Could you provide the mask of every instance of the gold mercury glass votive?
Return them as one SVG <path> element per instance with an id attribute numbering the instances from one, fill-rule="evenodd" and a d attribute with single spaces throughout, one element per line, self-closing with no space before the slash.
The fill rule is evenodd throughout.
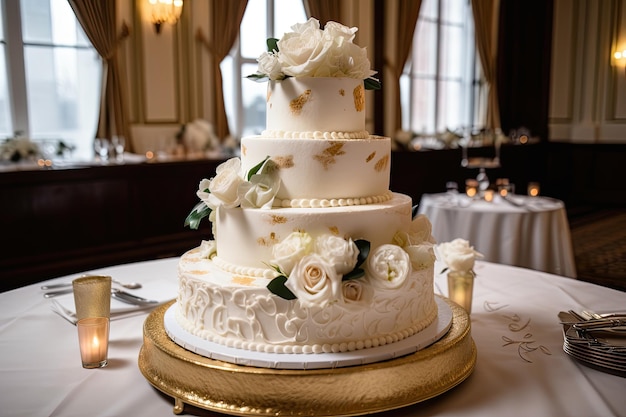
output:
<path id="1" fill-rule="evenodd" d="M 449 271 L 447 275 L 449 299 L 455 302 L 465 309 L 469 315 L 471 312 L 474 277 L 473 273 L 469 271 Z"/>
<path id="2" fill-rule="evenodd" d="M 478 189 L 478 181 L 472 179 L 468 179 L 467 181 L 466 179 L 466 193 L 468 197 L 472 198 L 476 196 Z"/>

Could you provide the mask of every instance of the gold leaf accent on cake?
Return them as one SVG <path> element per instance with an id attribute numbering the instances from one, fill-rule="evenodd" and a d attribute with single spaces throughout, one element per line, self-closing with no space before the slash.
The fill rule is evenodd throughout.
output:
<path id="1" fill-rule="evenodd" d="M 257 239 L 257 243 L 261 246 L 271 246 L 279 242 L 279 239 L 277 239 L 276 234 L 272 231 L 268 237 L 261 237 Z"/>
<path id="2" fill-rule="evenodd" d="M 345 91 L 343 88 L 339 90 L 339 95 L 341 96 L 345 96 Z"/>
<path id="3" fill-rule="evenodd" d="M 337 226 L 333 226 L 329 227 L 330 232 L 334 235 L 337 236 L 339 235 L 339 230 Z"/>
<path id="4" fill-rule="evenodd" d="M 269 88 L 267 91 L 266 98 L 266 102 L 269 102 L 272 94 L 272 92 Z"/>
<path id="5" fill-rule="evenodd" d="M 241 145 L 241 151 L 243 156 L 246 156 L 247 152 L 247 147 L 243 145 Z"/>
<path id="6" fill-rule="evenodd" d="M 233 276 L 232 279 L 232 283 L 240 285 L 249 286 L 254 282 L 254 278 L 241 276 Z"/>
<path id="7" fill-rule="evenodd" d="M 330 142 L 330 146 L 323 151 L 322 154 L 314 155 L 313 158 L 318 161 L 321 162 L 325 170 L 328 169 L 329 165 L 336 163 L 335 157 L 347 153 L 343 149 L 343 143 Z"/>
<path id="8" fill-rule="evenodd" d="M 284 169 L 291 168 L 295 166 L 293 159 L 293 155 L 288 155 L 284 156 L 280 156 L 272 157 L 272 159 L 280 169 Z"/>
<path id="9" fill-rule="evenodd" d="M 359 84 L 353 91 L 354 102 L 356 111 L 359 112 L 365 110 L 365 92 L 364 88 L 362 84 Z"/>
<path id="10" fill-rule="evenodd" d="M 385 156 L 378 160 L 375 165 L 374 167 L 375 171 L 380 172 L 384 170 L 388 166 L 389 160 L 389 155 L 385 155 Z"/>
<path id="11" fill-rule="evenodd" d="M 301 113 L 302 109 L 306 103 L 307 103 L 311 96 L 311 91 L 312 90 L 308 89 L 306 91 L 296 98 L 292 100 L 291 99 L 290 106 L 289 104 L 291 110 L 295 115 L 299 115 Z"/>
<path id="12" fill-rule="evenodd" d="M 375 156 L 376 155 L 376 151 L 373 152 L 369 155 L 368 156 L 366 159 L 366 161 L 367 163 L 371 161 Z"/>
<path id="13" fill-rule="evenodd" d="M 270 216 L 271 220 L 270 223 L 273 224 L 283 224 L 287 222 L 289 220 L 284 216 L 276 215 L 272 215 Z"/>

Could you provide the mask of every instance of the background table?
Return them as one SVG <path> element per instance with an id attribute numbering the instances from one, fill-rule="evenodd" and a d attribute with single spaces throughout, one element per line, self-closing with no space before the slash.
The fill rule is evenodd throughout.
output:
<path id="1" fill-rule="evenodd" d="M 579 364 L 562 352 L 563 335 L 557 316 L 559 310 L 625 310 L 626 293 L 567 278 L 540 272 L 478 261 L 471 323 L 478 354 L 475 370 L 466 381 L 442 396 L 402 409 L 381 414 L 381 416 L 581 416 L 626 416 L 626 378 L 603 373 Z M 112 321 L 109 352 L 109 365 L 103 369 L 88 370 L 81 367 L 76 328 L 50 310 L 50 301 L 43 298 L 39 283 L 0 294 L 0 399 L 3 416 L 116 416 L 151 417 L 172 415 L 173 399 L 161 394 L 148 383 L 138 368 L 138 354 L 143 341 L 143 324 L 148 313 Z M 135 292 L 149 291 L 155 282 L 170 281 L 171 286 L 177 286 L 177 258 L 103 268 L 98 273 L 109 274 L 121 281 L 141 281 L 145 288 Z M 445 275 L 437 275 L 435 281 L 437 293 L 447 294 Z M 184 409 L 197 415 L 218 416 L 205 410 L 191 409 Z M 56 282 L 75 278 L 71 276 L 49 281 Z M 436 264 L 437 272 L 443 265 Z"/>
<path id="2" fill-rule="evenodd" d="M 563 202 L 552 198 L 543 197 L 511 196 L 511 203 L 497 196 L 492 203 L 479 199 L 469 199 L 465 194 L 423 194 L 419 207 L 419 212 L 426 215 L 433 225 L 433 235 L 438 242 L 444 242 L 459 238 L 467 239 L 473 247 L 484 255 L 484 260 L 509 265 L 525 267 L 570 277 L 576 277 L 576 270 L 568 220 Z"/>

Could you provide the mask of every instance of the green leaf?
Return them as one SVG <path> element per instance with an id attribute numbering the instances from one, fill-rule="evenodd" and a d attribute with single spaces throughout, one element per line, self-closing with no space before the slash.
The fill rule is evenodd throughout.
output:
<path id="1" fill-rule="evenodd" d="M 418 214 L 418 205 L 414 205 L 412 208 L 412 219 L 416 219 L 415 218 Z"/>
<path id="2" fill-rule="evenodd" d="M 265 82 L 269 80 L 269 76 L 267 74 L 257 73 L 256 73 L 254 74 L 249 75 L 245 78 L 251 79 L 250 80 L 258 82 Z"/>
<path id="3" fill-rule="evenodd" d="M 209 216 L 212 210 L 202 201 L 197 203 L 187 217 L 185 221 L 184 225 L 189 227 L 192 229 L 197 230 L 202 219 Z"/>
<path id="4" fill-rule="evenodd" d="M 357 262 L 355 266 L 355 269 L 359 267 L 365 261 L 369 254 L 371 245 L 369 241 L 361 239 L 359 239 L 354 242 L 359 250 L 359 253 L 357 258 Z"/>
<path id="5" fill-rule="evenodd" d="M 252 177 L 252 176 L 256 174 L 263 166 L 270 157 L 269 156 L 265 156 L 267 157 L 261 162 L 249 170 L 251 171 L 248 172 L 247 179 L 249 182 Z"/>
<path id="6" fill-rule="evenodd" d="M 360 268 L 356 268 L 350 272 L 342 276 L 342 281 L 345 281 L 360 278 L 364 276 L 365 275 L 365 271 Z"/>
<path id="7" fill-rule="evenodd" d="M 267 286 L 268 290 L 274 294 L 286 300 L 292 300 L 297 298 L 285 285 L 287 280 L 287 276 L 281 275 L 272 280 Z"/>
<path id="8" fill-rule="evenodd" d="M 381 85 L 380 81 L 374 78 L 371 77 L 364 80 L 364 86 L 366 90 L 377 90 L 381 89 Z"/>
<path id="9" fill-rule="evenodd" d="M 266 42 L 268 50 L 268 52 L 277 52 L 279 51 L 277 43 L 279 39 L 275 38 L 268 38 Z"/>

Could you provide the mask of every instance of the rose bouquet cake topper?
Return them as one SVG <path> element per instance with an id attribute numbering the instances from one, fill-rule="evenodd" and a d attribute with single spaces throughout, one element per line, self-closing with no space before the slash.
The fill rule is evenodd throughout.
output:
<path id="1" fill-rule="evenodd" d="M 321 30 L 319 21 L 311 17 L 307 22 L 296 24 L 291 27 L 293 32 L 285 33 L 281 39 L 271 38 L 267 40 L 268 51 L 263 53 L 257 60 L 259 64 L 257 73 L 246 77 L 255 81 L 280 80 L 290 77 L 344 77 L 364 80 L 364 88 L 369 89 L 380 89 L 380 82 L 374 76 L 377 72 L 372 70 L 367 54 L 366 48 L 362 48 L 353 43 L 357 27 L 349 28 L 336 22 L 330 21 Z"/>

